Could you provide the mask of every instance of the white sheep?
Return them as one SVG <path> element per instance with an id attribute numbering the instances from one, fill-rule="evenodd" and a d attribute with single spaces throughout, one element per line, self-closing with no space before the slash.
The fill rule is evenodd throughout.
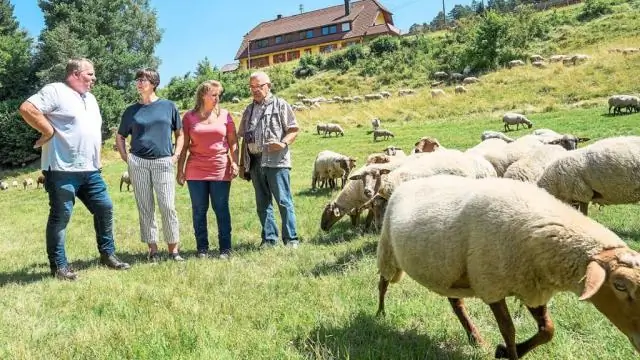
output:
<path id="1" fill-rule="evenodd" d="M 525 116 L 521 114 L 517 113 L 508 112 L 503 115 L 504 131 L 510 131 L 510 125 L 516 125 L 516 130 L 518 130 L 520 124 L 526 125 L 530 129 L 534 124 Z"/>
<path id="2" fill-rule="evenodd" d="M 534 185 L 507 179 L 472 179 L 444 175 L 408 182 L 399 187 L 389 200 L 377 249 L 377 263 L 380 274 L 378 315 L 385 314 L 385 298 L 389 282 L 395 283 L 401 280 L 405 272 L 419 284 L 448 299 L 472 344 L 484 344 L 484 340 L 468 315 L 463 302 L 463 298 L 478 298 L 491 308 L 505 343 L 498 345 L 495 354 L 496 358 L 518 359 L 537 346 L 552 341 L 554 326 L 546 306 L 555 293 L 566 291 L 578 295 L 580 300 L 589 301 L 629 338 L 636 350 L 640 352 L 640 308 L 634 303 L 640 296 L 640 255 L 606 227 L 570 208 Z M 516 344 L 516 331 L 505 300 L 513 295 L 525 305 L 537 323 L 538 332 L 525 342 Z"/>
<path id="3" fill-rule="evenodd" d="M 467 77 L 462 80 L 462 83 L 466 85 L 467 84 L 472 84 L 480 82 L 480 80 L 476 77 Z"/>
<path id="4" fill-rule="evenodd" d="M 476 145 L 466 150 L 465 153 L 470 153 L 481 156 L 485 156 L 487 154 L 494 152 L 498 152 L 502 150 L 508 143 L 504 139 L 500 138 L 489 138 L 482 141 Z"/>
<path id="5" fill-rule="evenodd" d="M 525 65 L 524 61 L 520 60 L 511 60 L 513 61 L 509 61 L 508 66 L 510 68 L 521 66 L 523 66 Z"/>
<path id="6" fill-rule="evenodd" d="M 0 190 L 7 190 L 9 189 L 9 185 L 8 183 L 4 181 L 0 181 Z"/>
<path id="7" fill-rule="evenodd" d="M 512 142 L 515 140 L 514 139 L 507 136 L 504 133 L 496 131 L 486 130 L 481 135 L 481 141 L 484 141 L 488 139 L 493 138 L 501 139 L 508 143 Z"/>
<path id="8" fill-rule="evenodd" d="M 349 174 L 356 164 L 356 159 L 350 157 L 339 153 L 328 150 L 324 150 L 318 153 L 314 162 L 312 177 L 312 190 L 315 190 L 317 182 L 325 180 L 329 182 L 329 187 L 333 189 L 336 187 L 334 180 L 338 178 L 342 180 L 341 186 L 344 187 Z"/>
<path id="9" fill-rule="evenodd" d="M 454 91 L 456 94 L 467 93 L 468 91 L 465 87 L 461 85 L 457 85 L 454 90 Z"/>
<path id="10" fill-rule="evenodd" d="M 365 94 L 364 97 L 365 100 L 378 100 L 383 99 L 383 95 L 382 95 L 379 93 L 374 93 L 372 94 Z"/>
<path id="11" fill-rule="evenodd" d="M 325 138 L 328 135 L 330 138 L 332 133 L 336 133 L 336 138 L 339 134 L 340 135 L 344 136 L 344 131 L 340 125 L 331 123 L 327 123 L 326 126 L 324 134 Z"/>
<path id="12" fill-rule="evenodd" d="M 498 177 L 502 177 L 510 165 L 532 152 L 538 147 L 545 146 L 538 137 L 532 135 L 528 135 L 517 139 L 513 142 L 503 145 L 496 144 L 493 146 L 488 146 L 488 148 L 484 150 L 482 156 L 491 163 L 495 170 Z M 479 153 L 479 151 L 475 149 L 474 153 Z M 493 140 L 495 139 L 489 139 L 486 141 Z"/>
<path id="13" fill-rule="evenodd" d="M 537 62 L 541 62 L 545 60 L 545 58 L 543 56 L 539 55 L 532 55 L 530 58 L 530 60 L 532 63 Z"/>
<path id="14" fill-rule="evenodd" d="M 13 180 L 11 185 L 13 188 L 17 188 L 19 185 L 17 180 Z"/>
<path id="15" fill-rule="evenodd" d="M 391 161 L 391 157 L 388 155 L 384 153 L 373 153 L 369 155 L 368 156 L 365 165 L 374 164 L 387 163 Z"/>
<path id="16" fill-rule="evenodd" d="M 432 88 L 431 93 L 432 98 L 441 97 L 445 96 L 447 94 L 441 89 L 433 89 Z"/>
<path id="17" fill-rule="evenodd" d="M 603 139 L 582 148 L 568 152 L 548 165 L 539 180 L 538 185 L 559 199 L 569 203 L 578 203 L 581 211 L 587 215 L 589 202 L 602 205 L 626 204 L 640 201 L 640 146 L 640 136 L 622 136 Z"/>
<path id="18" fill-rule="evenodd" d="M 532 61 L 532 66 L 538 68 L 545 68 L 548 66 L 542 61 L 534 61 L 533 63 Z"/>
<path id="19" fill-rule="evenodd" d="M 390 92 L 386 91 L 382 91 L 378 93 L 382 96 L 382 97 L 387 98 L 391 97 L 392 95 Z"/>
<path id="20" fill-rule="evenodd" d="M 378 140 L 378 138 L 383 138 L 383 139 L 388 141 L 389 137 L 394 138 L 394 134 L 390 131 L 385 129 L 379 129 L 379 128 L 372 131 L 373 135 L 373 140 L 374 142 Z"/>
<path id="21" fill-rule="evenodd" d="M 567 149 L 559 145 L 550 145 L 536 148 L 529 153 L 513 163 L 508 167 L 503 176 L 504 178 L 508 178 L 525 182 L 537 183 L 544 171 L 545 167 L 559 157 L 564 155 L 566 153 Z"/>
<path id="22" fill-rule="evenodd" d="M 415 90 L 413 89 L 402 89 L 398 90 L 398 96 L 403 96 L 415 94 Z"/>
<path id="23" fill-rule="evenodd" d="M 122 192 L 122 188 L 123 184 L 126 184 L 127 190 L 128 191 L 129 191 L 131 184 L 131 180 L 128 171 L 124 171 L 121 175 L 119 190 L 120 188 L 120 192 Z"/>

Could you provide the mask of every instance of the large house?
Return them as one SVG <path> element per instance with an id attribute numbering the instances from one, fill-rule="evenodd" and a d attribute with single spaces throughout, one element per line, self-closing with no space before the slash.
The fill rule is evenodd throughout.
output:
<path id="1" fill-rule="evenodd" d="M 243 69 L 263 67 L 300 58 L 303 54 L 327 53 L 382 35 L 400 35 L 400 30 L 393 25 L 392 13 L 384 7 L 376 0 L 361 0 L 352 2 L 345 0 L 344 4 L 285 17 L 279 15 L 274 19 L 260 23 L 245 36 L 235 58 Z"/>

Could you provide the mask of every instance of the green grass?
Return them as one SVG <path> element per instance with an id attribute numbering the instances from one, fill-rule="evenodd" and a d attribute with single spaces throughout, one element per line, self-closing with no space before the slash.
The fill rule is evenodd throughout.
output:
<path id="1" fill-rule="evenodd" d="M 115 206 L 118 255 L 135 266 L 128 272 L 113 272 L 98 265 L 91 219 L 85 207 L 77 205 L 67 233 L 67 255 L 81 277 L 77 283 L 60 282 L 49 277 L 44 244 L 44 229 L 48 210 L 46 192 L 36 189 L 0 191 L 0 247 L 0 303 L 2 307 L 0 326 L 0 359 L 90 358 L 97 359 L 126 358 L 289 359 L 490 359 L 495 345 L 502 340 L 489 308 L 477 300 L 468 301 L 471 315 L 491 345 L 486 350 L 470 347 L 446 300 L 424 289 L 409 278 L 389 288 L 386 319 L 374 317 L 377 301 L 376 236 L 352 229 L 345 218 L 327 234 L 318 230 L 321 208 L 335 193 L 310 193 L 310 171 L 315 154 L 322 149 L 333 149 L 362 158 L 392 142 L 373 143 L 365 128 L 351 127 L 343 138 L 324 138 L 313 133 L 310 126 L 306 126 L 293 148 L 292 182 L 300 232 L 304 239 L 302 247 L 295 251 L 283 248 L 258 252 L 259 226 L 254 210 L 253 190 L 248 182 L 237 180 L 232 185 L 231 206 L 235 255 L 231 262 L 196 259 L 187 188 L 178 188 L 177 205 L 181 225 L 182 251 L 189 259 L 184 265 L 165 261 L 155 267 L 144 262 L 146 246 L 139 242 L 137 213 L 132 193 L 118 191 L 119 174 L 126 168 L 113 151 L 104 149 L 104 172 Z M 635 354 L 625 338 L 588 303 L 579 303 L 574 295 L 560 294 L 549 304 L 557 327 L 554 341 L 526 356 L 530 359 L 632 358 Z M 397 134 L 393 142 L 407 149 L 420 135 L 429 134 L 437 136 L 446 147 L 462 148 L 474 145 L 483 129 L 499 129 L 501 124 L 491 117 L 472 116 L 440 120 L 399 120 L 385 125 Z M 640 134 L 637 126 L 640 114 L 614 117 L 603 116 L 603 107 L 533 114 L 531 118 L 539 126 L 596 138 L 624 134 Z M 621 235 L 634 249 L 640 249 L 640 209 L 635 205 L 591 208 L 591 215 Z M 520 340 L 532 335 L 536 325 L 518 301 L 509 301 Z M 215 221 L 210 214 L 210 238 L 216 243 Z M 510 134 L 518 137 L 530 131 L 522 130 Z"/>

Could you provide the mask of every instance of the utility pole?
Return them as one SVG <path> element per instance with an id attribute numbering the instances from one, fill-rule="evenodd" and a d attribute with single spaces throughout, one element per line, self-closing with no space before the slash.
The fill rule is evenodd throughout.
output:
<path id="1" fill-rule="evenodd" d="M 445 0 L 443 0 L 442 3 L 443 20 L 443 27 L 446 28 L 446 17 L 445 4 Z"/>
<path id="2" fill-rule="evenodd" d="M 300 4 L 299 7 L 300 14 L 302 14 L 304 11 L 304 5 L 302 4 Z"/>

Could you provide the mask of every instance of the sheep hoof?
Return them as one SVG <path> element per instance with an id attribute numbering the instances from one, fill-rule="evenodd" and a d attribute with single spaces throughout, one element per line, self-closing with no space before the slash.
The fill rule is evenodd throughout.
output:
<path id="1" fill-rule="evenodd" d="M 497 359 L 504 358 L 508 359 L 510 358 L 506 347 L 504 344 L 500 344 L 496 346 L 495 357 Z"/>

